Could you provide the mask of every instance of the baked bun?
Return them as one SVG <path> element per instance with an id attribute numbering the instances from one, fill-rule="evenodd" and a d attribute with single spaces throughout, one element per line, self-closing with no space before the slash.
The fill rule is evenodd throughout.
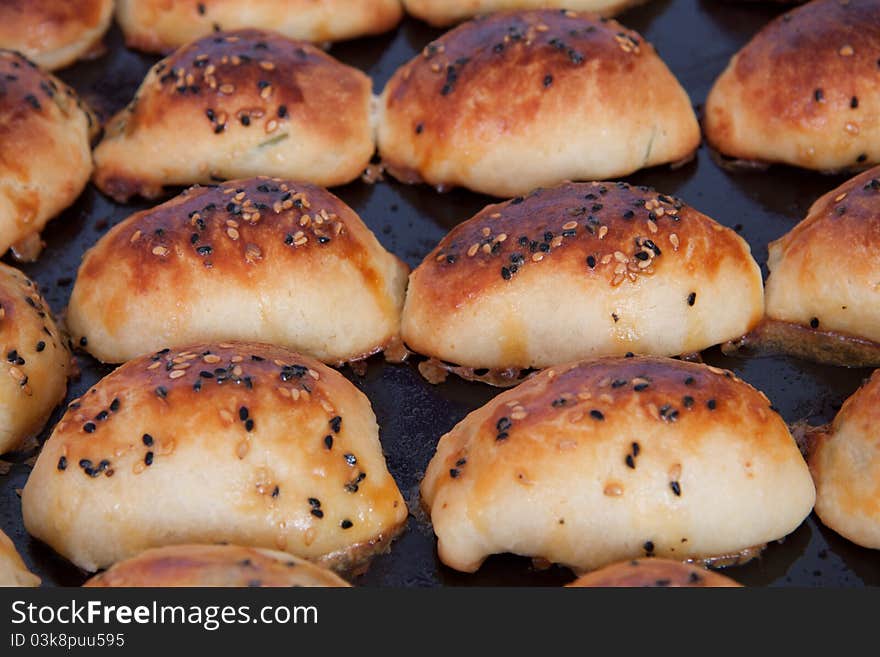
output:
<path id="1" fill-rule="evenodd" d="M 576 588 L 587 587 L 620 587 L 627 588 L 650 587 L 740 587 L 737 582 L 721 574 L 691 564 L 665 559 L 652 558 L 632 560 L 611 565 L 583 576 L 567 586 Z"/>
<path id="2" fill-rule="evenodd" d="M 880 549 L 880 448 L 880 370 L 878 370 L 863 387 L 847 400 L 828 429 L 816 435 L 809 456 L 809 464 L 817 488 L 816 513 L 824 524 L 851 541 L 866 548 Z"/>
<path id="3" fill-rule="evenodd" d="M 41 582 L 40 578 L 30 572 L 21 558 L 12 542 L 4 532 L 0 530 L 0 587 L 38 587 Z"/>
<path id="4" fill-rule="evenodd" d="M 12 247 L 23 261 L 35 259 L 41 248 L 39 233 L 48 221 L 74 202 L 86 185 L 92 172 L 90 140 L 97 129 L 97 123 L 92 113 L 78 98 L 72 89 L 16 52 L 0 50 L 0 173 L 2 177 L 0 188 L 0 256 Z"/>
<path id="5" fill-rule="evenodd" d="M 415 351 L 464 368 L 508 371 L 515 378 L 521 368 L 539 368 L 583 358 L 636 352 L 660 355 L 692 353 L 745 334 L 763 315 L 762 277 L 746 242 L 734 232 L 671 197 L 623 183 L 568 183 L 489 207 L 455 228 L 412 274 L 402 320 L 402 338 Z"/>
<path id="6" fill-rule="evenodd" d="M 137 194 L 150 198 L 161 196 L 163 186 L 176 186 L 261 175 L 288 177 L 327 186 L 341 185 L 357 178 L 367 166 L 374 151 L 370 114 L 372 82 L 363 72 L 342 64 L 314 46 L 269 32 L 245 30 L 206 37 L 183 47 L 151 68 L 132 103 L 114 117 L 107 126 L 105 137 L 95 151 L 95 184 L 120 203 Z"/>
<path id="7" fill-rule="evenodd" d="M 378 436 L 378 427 L 368 399 L 340 374 L 316 361 L 278 347 L 243 343 L 193 346 L 181 352 L 167 351 L 130 361 L 109 375 L 70 407 L 43 448 L 21 496 L 26 530 L 81 568 L 94 572 L 155 546 L 226 542 L 246 546 L 277 549 L 344 571 L 359 567 L 373 554 L 384 549 L 407 521 L 407 507 L 386 466 Z"/>
<path id="8" fill-rule="evenodd" d="M 653 556 L 726 565 L 754 556 L 761 547 L 792 532 L 812 510 L 815 490 L 807 467 L 786 426 L 764 395 L 727 372 L 699 364 L 649 357 L 607 359 L 555 367 L 502 394 L 468 416 L 441 439 L 421 486 L 422 500 L 431 515 L 441 561 L 456 570 L 474 572 L 490 554 L 512 552 L 587 571 L 629 558 Z"/>
<path id="9" fill-rule="evenodd" d="M 393 28 L 400 21 L 403 11 L 399 0 L 251 0 L 246 3 L 236 0 L 171 1 L 167 0 L 117 0 L 117 19 L 123 31 L 128 46 L 152 52 L 164 53 L 216 31 L 255 28 L 275 31 L 289 38 L 320 42 L 336 41 L 384 32 Z"/>
<path id="10" fill-rule="evenodd" d="M 48 420 L 52 411 L 65 397 L 68 377 L 72 368 L 71 355 L 46 303 L 40 294 L 37 285 L 16 269 L 0 263 L 0 360 L 0 369 L 5 370 L 5 374 L 0 374 L 0 454 L 17 449 L 28 438 L 38 433 Z"/>
<path id="11" fill-rule="evenodd" d="M 688 96 L 648 42 L 614 21 L 603 22 L 588 14 L 548 10 L 496 14 L 463 24 L 427 46 L 421 54 L 394 73 L 378 103 L 378 144 L 384 167 L 402 182 L 425 182 L 443 189 L 460 186 L 495 196 L 512 196 L 570 179 L 593 180 L 626 175 L 641 168 L 688 159 L 699 145 L 701 135 Z"/>
<path id="12" fill-rule="evenodd" d="M 177 545 L 150 549 L 130 559 L 118 563 L 87 581 L 85 587 L 154 587 L 346 587 L 351 586 L 333 572 L 286 553 L 271 550 L 227 545 Z"/>
<path id="13" fill-rule="evenodd" d="M 642 3 L 647 0 L 403 0 L 404 7 L 409 14 L 438 27 L 448 26 L 478 16 L 500 11 L 542 9 L 562 9 L 571 11 L 594 12 L 602 16 L 613 16 L 628 8 Z"/>
<path id="14" fill-rule="evenodd" d="M 114 4 L 112 0 L 0 0 L 0 48 L 6 48 L 20 52 L 45 69 L 52 70 L 62 68 L 94 53 L 100 47 L 101 41 L 111 22 Z"/>
<path id="15" fill-rule="evenodd" d="M 766 284 L 766 313 L 768 321 L 778 323 L 774 330 L 782 335 L 779 346 L 784 350 L 825 362 L 855 365 L 880 364 L 880 272 L 880 166 L 859 175 L 821 197 L 812 205 L 805 220 L 780 239 L 770 244 L 768 266 L 770 274 Z"/>
<path id="16" fill-rule="evenodd" d="M 708 143 L 724 155 L 742 160 L 784 164 L 825 171 L 867 167 L 880 161 L 880 87 L 877 83 L 880 54 L 880 0 L 814 0 L 777 18 L 764 28 L 735 56 L 715 84 L 706 101 L 704 124 Z"/>
<path id="17" fill-rule="evenodd" d="M 379 351 L 398 335 L 408 268 L 382 246 L 353 210 L 334 195 L 314 185 L 258 177 L 210 187 L 195 187 L 161 206 L 135 214 L 110 230 L 85 256 L 73 290 L 66 320 L 73 338 L 102 362 L 122 362 L 166 346 L 201 341 L 239 339 L 282 345 L 335 364 L 357 360 Z"/>

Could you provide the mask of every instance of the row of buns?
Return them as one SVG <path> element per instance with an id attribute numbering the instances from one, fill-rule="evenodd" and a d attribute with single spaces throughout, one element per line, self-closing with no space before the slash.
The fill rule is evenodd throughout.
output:
<path id="1" fill-rule="evenodd" d="M 846 402 L 832 425 L 812 430 L 798 445 L 768 398 L 727 371 L 697 363 L 647 356 L 587 360 L 548 368 L 471 413 L 442 438 L 421 482 L 420 499 L 432 522 L 441 561 L 458 571 L 475 572 L 489 555 L 510 552 L 586 573 L 638 558 L 658 558 L 721 567 L 744 563 L 796 529 L 814 508 L 824 523 L 859 545 L 880 549 L 880 523 L 875 504 L 880 464 L 873 435 L 880 381 L 877 375 Z M 187 574 L 174 572 L 174 546 L 232 545 L 283 552 L 349 576 L 358 573 L 404 529 L 409 509 L 386 466 L 370 401 L 350 382 L 323 364 L 279 347 L 238 342 L 194 345 L 134 359 L 103 379 L 70 405 L 44 445 L 21 495 L 26 531 L 87 572 L 112 568 L 98 579 L 113 579 L 114 564 L 121 564 L 157 548 L 169 548 L 169 563 L 156 569 L 185 583 Z M 27 584 L 20 562 L 10 558 L 1 570 Z"/>
<path id="2" fill-rule="evenodd" d="M 761 317 L 761 278 L 742 238 L 673 198 L 622 183 L 572 183 L 488 208 L 454 230 L 423 262 L 406 290 L 406 267 L 382 249 L 354 212 L 321 188 L 265 178 L 191 189 L 181 197 L 118 224 L 86 255 L 67 315 L 77 345 L 123 366 L 72 403 L 43 448 L 22 497 L 26 529 L 87 571 L 101 568 L 165 544 L 229 542 L 283 550 L 348 571 L 385 548 L 406 522 L 406 506 L 386 467 L 370 402 L 336 371 L 288 348 L 309 349 L 335 365 L 371 353 L 392 341 L 400 305 L 404 339 L 432 352 L 407 334 L 407 305 L 422 297 L 427 310 L 410 321 L 419 332 L 465 348 L 488 336 L 517 346 L 477 355 L 536 358 L 515 365 L 546 369 L 476 411 L 441 439 L 422 486 L 444 562 L 460 570 L 474 571 L 489 553 L 511 551 L 585 570 L 644 555 L 727 564 L 752 557 L 768 542 L 788 535 L 814 507 L 814 483 L 789 431 L 765 397 L 728 373 L 698 364 L 646 356 L 593 360 L 619 352 L 610 349 L 594 304 L 620 303 L 605 324 L 614 345 L 616 324 L 632 325 L 622 334 L 646 337 L 627 351 L 668 355 L 687 351 L 685 342 L 663 350 L 680 325 L 694 341 L 717 319 L 736 315 L 740 297 L 745 318 Z M 862 545 L 876 546 L 877 521 L 870 501 L 876 481 L 870 420 L 875 380 L 847 404 L 833 427 L 808 445 L 823 521 Z M 23 401 L 40 405 L 42 421 L 64 393 L 70 355 L 33 283 L 7 266 L 2 328 L 10 333 L 6 389 L 9 416 L 24 420 Z M 795 242 L 792 280 L 812 276 L 811 254 L 821 259 L 835 230 L 848 245 L 859 228 L 869 249 L 880 185 L 868 171 L 818 200 L 800 233 L 819 221 L 833 222 L 804 250 Z M 823 298 L 827 308 L 874 289 L 852 275 L 836 282 L 854 289 Z M 373 331 L 372 340 L 348 352 L 320 352 Z M 463 360 L 478 378 L 509 363 Z M 830 316 L 811 318 L 803 329 L 827 333 Z M 353 309 L 357 329 L 333 305 Z M 563 300 L 554 308 L 532 307 L 544 298 Z M 156 349 L 151 343 L 195 346 Z M 773 498 L 772 515 L 761 507 Z"/>
<path id="3" fill-rule="evenodd" d="M 101 42 L 115 14 L 128 46 L 149 52 L 165 54 L 189 42 L 219 31 L 249 28 L 272 30 L 290 38 L 319 43 L 326 43 L 377 34 L 393 29 L 407 12 L 436 26 L 445 26 L 482 14 L 500 11 L 559 7 L 583 11 L 596 11 L 608 17 L 642 0 L 455 0 L 255 0 L 245 5 L 233 0 L 70 0 L 63 2 L 48 0 L 5 0 L 0 6 L 0 47 L 19 51 L 49 70 L 61 69 L 80 59 L 98 56 L 102 51 Z"/>
<path id="4" fill-rule="evenodd" d="M 157 207 L 134 214 L 111 229 L 84 255 L 65 316 L 69 339 L 62 337 L 34 283 L 12 267 L 2 266 L 0 309 L 10 375 L 3 383 L 11 400 L 24 394 L 27 403 L 9 403 L 0 448 L 11 450 L 39 429 L 63 395 L 71 367 L 68 341 L 106 363 L 122 363 L 172 345 L 232 339 L 280 345 L 334 366 L 359 361 L 383 350 L 391 360 L 405 358 L 410 350 L 427 358 L 419 369 L 435 383 L 449 372 L 496 385 L 513 385 L 530 371 L 576 360 L 633 353 L 685 357 L 719 344 L 786 352 L 822 362 L 853 366 L 877 366 L 880 340 L 877 330 L 877 226 L 880 204 L 880 167 L 860 174 L 818 199 L 803 222 L 770 246 L 770 276 L 765 287 L 747 243 L 739 235 L 673 197 L 624 183 L 568 183 L 487 207 L 451 231 L 414 271 L 385 249 L 356 213 L 337 197 L 317 186 L 265 177 L 195 187 Z"/>
<path id="5" fill-rule="evenodd" d="M 35 257 L 43 225 L 74 200 L 89 179 L 120 203 L 138 195 L 156 199 L 169 187 L 267 175 L 332 186 L 348 183 L 365 173 L 377 148 L 384 169 L 403 182 L 425 182 L 442 189 L 460 186 L 503 198 L 566 181 L 615 179 L 642 168 L 691 159 L 700 143 L 700 129 L 688 95 L 644 38 L 614 21 L 568 11 L 540 10 L 497 14 L 467 22 L 433 42 L 395 73 L 378 99 L 373 97 L 371 79 L 306 42 L 293 41 L 278 33 L 250 30 L 216 33 L 188 43 L 152 67 L 130 104 L 109 120 L 93 155 L 89 144 L 100 130 L 95 117 L 67 86 L 10 51 L 0 56 L 4 85 L 0 106 L 5 130 L 3 168 L 11 183 L 0 192 L 0 250 L 13 246 L 21 257 Z M 880 128 L 872 118 L 879 110 L 880 4 L 879 0 L 815 0 L 772 21 L 731 62 L 706 100 L 704 127 L 710 145 L 739 162 L 780 162 L 825 171 L 867 168 L 880 162 Z M 767 81 L 785 71 L 786 80 Z"/>

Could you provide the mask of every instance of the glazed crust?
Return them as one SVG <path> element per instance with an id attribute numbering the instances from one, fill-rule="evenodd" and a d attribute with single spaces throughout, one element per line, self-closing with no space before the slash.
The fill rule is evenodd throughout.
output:
<path id="1" fill-rule="evenodd" d="M 699 128 L 687 95 L 648 42 L 614 21 L 603 22 L 588 14 L 547 10 L 495 14 L 463 24 L 427 46 L 423 53 L 399 69 L 388 83 L 379 101 L 378 144 L 384 167 L 403 182 L 424 182 L 443 188 L 462 186 L 495 196 L 511 196 L 568 180 L 592 180 L 626 175 L 640 168 L 688 159 L 700 143 Z"/>
<path id="2" fill-rule="evenodd" d="M 745 160 L 785 163 L 806 168 L 827 171 L 865 167 L 880 162 L 880 123 L 875 119 L 880 112 L 880 67 L 880 0 L 814 0 L 779 17 L 764 28 L 735 56 L 715 84 L 707 99 L 704 124 L 707 139 L 712 146 L 725 155 Z"/>
<path id="3" fill-rule="evenodd" d="M 880 246 L 880 166 L 857 176 L 819 198 L 810 209 L 806 218 L 785 236 L 769 245 L 768 267 L 771 272 L 766 285 L 766 312 L 768 319 L 797 324 L 823 332 L 832 332 L 880 344 L 880 288 L 875 284 L 880 278 L 880 260 L 876 257 Z"/>
<path id="4" fill-rule="evenodd" d="M 271 550 L 227 545 L 177 545 L 151 549 L 119 563 L 93 577 L 85 583 L 85 587 L 153 587 L 346 587 L 351 586 L 333 572 L 286 553 Z"/>
<path id="5" fill-rule="evenodd" d="M 54 321 L 50 309 L 34 283 L 19 271 L 0 263 L 0 364 L 0 397 L 0 454 L 16 449 L 28 438 L 35 435 L 43 428 L 52 411 L 65 397 L 68 377 L 72 368 L 71 357 L 64 339 Z"/>
<path id="6" fill-rule="evenodd" d="M 628 8 L 642 3 L 647 0 L 402 0 L 407 13 L 438 27 L 448 26 L 477 16 L 501 11 L 539 9 L 562 9 L 585 12 L 594 12 L 603 16 L 612 16 Z"/>
<path id="7" fill-rule="evenodd" d="M 4 532 L 0 530 L 0 587 L 38 587 L 41 582 L 40 578 L 30 572 L 18 553 L 12 541 Z"/>
<path id="8" fill-rule="evenodd" d="M 584 571 L 644 555 L 698 561 L 734 554 L 788 535 L 813 509 L 814 489 L 809 472 L 785 424 L 763 395 L 728 372 L 702 365 L 660 358 L 636 357 L 605 359 L 551 368 L 498 397 L 466 418 L 441 439 L 421 486 L 422 499 L 431 516 L 442 562 L 456 569 L 473 573 L 489 554 L 508 552 L 535 557 Z"/>
<path id="9" fill-rule="evenodd" d="M 876 371 L 868 382 L 846 401 L 828 431 L 817 433 L 809 457 L 809 464 L 817 488 L 816 513 L 824 524 L 856 544 L 873 549 L 880 549 L 880 427 L 880 371 Z"/>
<path id="10" fill-rule="evenodd" d="M 48 71 L 63 68 L 92 53 L 100 43 L 111 22 L 114 0 L 0 0 L 0 47 L 18 51 Z"/>
<path id="11" fill-rule="evenodd" d="M 738 235 L 672 197 L 622 183 L 568 183 L 554 189 L 538 190 L 527 197 L 488 207 L 453 230 L 412 274 L 402 321 L 402 337 L 411 350 L 465 367 L 494 369 L 540 368 L 581 358 L 637 352 L 668 356 L 695 352 L 742 335 L 755 326 L 763 314 L 762 277 L 746 242 Z"/>
<path id="12" fill-rule="evenodd" d="M 230 30 L 253 28 L 275 31 L 289 38 L 318 42 L 336 41 L 384 32 L 393 28 L 401 19 L 403 12 L 399 0 L 252 0 L 246 3 L 236 0 L 118 0 L 117 18 L 126 38 L 126 45 L 151 52 L 164 53 L 219 30 Z"/>
<path id="13" fill-rule="evenodd" d="M 138 194 L 152 199 L 162 194 L 163 186 L 202 183 L 261 175 L 286 177 L 327 186 L 344 184 L 360 176 L 375 151 L 370 118 L 371 81 L 365 74 L 336 60 L 310 44 L 290 40 L 270 32 L 244 30 L 207 37 L 185 46 L 152 67 L 131 104 L 109 122 L 104 139 L 95 151 L 95 185 L 121 203 Z"/>
<path id="14" fill-rule="evenodd" d="M 611 565 L 583 576 L 567 586 L 576 588 L 587 587 L 624 587 L 628 588 L 645 587 L 702 587 L 706 588 L 717 587 L 740 587 L 738 583 L 723 575 L 694 565 L 666 559 L 653 558 L 632 560 Z"/>
<path id="15" fill-rule="evenodd" d="M 408 267 L 384 249 L 354 211 L 334 195 L 313 185 L 266 178 L 232 181 L 215 187 L 195 187 L 163 205 L 136 214 L 114 227 L 84 257 L 72 294 L 66 322 L 76 345 L 83 344 L 101 362 L 120 362 L 172 345 L 209 340 L 242 339 L 281 345 L 335 364 L 355 360 L 378 352 L 398 334 Z"/>
<path id="16" fill-rule="evenodd" d="M 376 421 L 367 398 L 335 370 L 282 348 L 252 344 L 195 345 L 181 352 L 165 352 L 127 362 L 71 405 L 42 450 L 21 497 L 26 530 L 83 569 L 93 571 L 131 557 L 148 548 L 179 544 L 219 542 L 281 550 L 344 572 L 358 567 L 399 532 L 407 518 L 407 507 L 387 469 L 379 441 Z"/>
<path id="17" fill-rule="evenodd" d="M 84 188 L 92 172 L 90 140 L 98 126 L 90 110 L 79 100 L 74 91 L 52 75 L 40 70 L 33 63 L 17 53 L 0 49 L 0 174 L 0 255 L 12 246 L 30 239 L 39 241 L 39 233 L 47 222 L 72 203 Z"/>

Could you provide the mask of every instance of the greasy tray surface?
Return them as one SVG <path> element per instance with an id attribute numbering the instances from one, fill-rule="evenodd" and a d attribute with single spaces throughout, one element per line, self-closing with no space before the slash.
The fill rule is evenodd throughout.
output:
<path id="1" fill-rule="evenodd" d="M 485 385 L 462 382 L 454 377 L 437 387 L 422 380 L 414 364 L 391 365 L 375 357 L 362 378 L 347 369 L 343 372 L 370 397 L 382 429 L 381 436 L 390 467 L 413 512 L 406 532 L 354 584 L 373 586 L 504 585 L 559 585 L 575 578 L 567 569 L 536 570 L 527 559 L 508 556 L 491 557 L 478 573 L 468 576 L 448 569 L 437 561 L 433 533 L 418 507 L 417 487 L 438 438 L 466 415 L 498 393 Z M 775 166 L 766 172 L 727 173 L 717 166 L 704 146 L 695 161 L 675 171 L 663 167 L 628 176 L 627 182 L 652 185 L 660 191 L 676 195 L 713 218 L 742 232 L 763 267 L 768 244 L 803 219 L 811 202 L 844 180 Z M 710 87 L 733 53 L 764 24 L 785 8 L 776 5 L 716 0 L 654 0 L 649 5 L 626 12 L 619 20 L 650 39 L 700 108 Z M 459 190 L 442 196 L 426 186 L 407 187 L 388 180 L 373 186 L 359 182 L 333 191 L 358 212 L 386 247 L 415 267 L 449 229 L 481 209 L 490 199 Z M 855 586 L 880 584 L 880 560 L 875 552 L 855 546 L 811 518 L 781 544 L 770 545 L 762 557 L 747 565 L 728 569 L 725 573 L 745 585 Z M 825 367 L 782 357 L 726 358 L 716 348 L 705 354 L 707 362 L 730 369 L 766 393 L 790 423 L 805 418 L 816 424 L 830 420 L 844 399 L 858 387 L 870 371 Z M 47 247 L 37 263 L 23 267 L 40 285 L 56 314 L 65 309 L 82 253 L 115 223 L 148 204 L 115 205 L 90 186 L 75 205 L 43 231 Z M 107 37 L 108 52 L 103 57 L 62 70 L 60 74 L 106 117 L 128 101 L 154 59 L 125 49 L 115 27 Z M 30 567 L 43 578 L 44 585 L 80 585 L 87 576 L 27 535 L 22 526 L 18 491 L 25 483 L 34 449 L 3 458 L 15 462 L 10 471 L 0 475 L 0 527 L 10 535 Z M 408 18 L 397 31 L 384 36 L 335 45 L 330 53 L 372 75 L 377 92 L 396 69 L 440 33 Z M 70 383 L 70 400 L 111 370 L 78 353 L 82 377 Z M 60 409 L 53 415 L 49 428 L 59 419 Z"/>

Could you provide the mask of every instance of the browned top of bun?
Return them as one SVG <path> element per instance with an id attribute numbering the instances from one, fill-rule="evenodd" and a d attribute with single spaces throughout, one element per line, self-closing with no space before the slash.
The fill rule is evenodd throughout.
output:
<path id="1" fill-rule="evenodd" d="M 683 451 L 702 449 L 700 428 L 718 425 L 734 427 L 742 425 L 746 418 L 755 427 L 781 423 L 765 395 L 734 376 L 731 372 L 699 364 L 659 357 L 636 357 L 632 358 L 607 358 L 550 368 L 506 394 L 516 399 L 513 418 L 510 404 L 500 404 L 484 419 L 485 433 L 481 434 L 496 439 L 500 433 L 506 450 L 541 453 L 547 448 L 529 437 L 546 430 L 546 422 L 569 415 L 573 407 L 581 408 L 584 420 L 591 418 L 599 427 L 615 425 L 641 415 L 653 417 L 656 421 L 677 425 L 692 438 L 680 446 Z M 754 430 L 743 433 L 742 438 L 771 458 L 777 453 L 781 460 L 790 458 L 790 444 L 779 440 L 779 432 Z M 596 441 L 604 440 L 609 434 L 596 430 L 592 435 Z M 450 460 L 455 461 L 461 454 L 450 454 Z"/>
<path id="2" fill-rule="evenodd" d="M 877 272 L 876 259 L 876 250 L 880 242 L 880 165 L 856 176 L 818 199 L 810 209 L 808 217 L 779 241 L 785 248 L 785 256 L 789 257 L 800 252 L 811 254 L 813 259 L 825 259 L 840 260 L 850 274 L 864 276 L 866 281 Z M 880 66 L 877 75 L 880 80 Z M 810 271 L 804 271 L 806 277 Z"/>
<path id="3" fill-rule="evenodd" d="M 322 260 L 332 253 L 358 267 L 377 298 L 383 300 L 387 298 L 384 276 L 373 268 L 370 250 L 373 240 L 370 231 L 350 208 L 336 196 L 316 185 L 269 178 L 254 178 L 223 183 L 217 186 L 196 186 L 165 204 L 136 214 L 110 231 L 101 246 L 115 252 L 128 263 L 132 284 L 143 290 L 158 286 L 172 286 L 183 299 L 189 287 L 199 285 L 193 277 L 201 269 L 220 271 L 225 279 L 246 285 L 261 262 L 271 262 L 275 266 L 297 263 L 297 267 L 318 269 Z M 84 279 L 97 279 L 118 266 L 118 262 L 100 258 L 86 258 L 79 276 Z M 107 321 L 124 319 L 109 306 L 103 315 Z M 334 285 L 334 280 L 313 279 L 307 285 Z M 126 299 L 111 297 L 107 303 L 124 303 Z M 157 276 L 157 265 L 161 267 L 161 276 Z"/>
<path id="4" fill-rule="evenodd" d="M 290 117 L 303 122 L 330 139 L 344 140 L 353 137 L 348 132 L 356 122 L 322 120 L 327 111 L 356 115 L 362 111 L 358 104 L 344 102 L 363 93 L 365 75 L 356 69 L 344 65 L 311 44 L 291 40 L 274 33 L 255 30 L 240 30 L 202 38 L 179 49 L 155 67 L 156 83 L 161 93 L 144 94 L 142 89 L 132 106 L 132 114 L 119 114 L 126 123 L 125 129 L 160 125 L 172 115 L 178 116 L 182 106 L 188 105 L 204 114 L 204 120 L 218 133 L 224 130 L 227 122 L 245 120 L 264 127 L 267 134 L 271 136 L 273 119 Z M 240 110 L 249 97 L 253 102 L 253 110 Z"/>
<path id="5" fill-rule="evenodd" d="M 651 190 L 619 183 L 568 183 L 553 189 L 537 190 L 526 197 L 487 207 L 471 219 L 454 228 L 425 259 L 418 271 L 423 280 L 438 280 L 424 290 L 438 308 L 452 308 L 464 299 L 513 279 L 525 268 L 547 266 L 572 270 L 585 277 L 604 279 L 610 287 L 629 279 L 652 275 L 668 261 L 685 263 L 692 258 L 709 277 L 728 255 L 750 267 L 749 259 L 742 258 L 742 243 L 735 234 L 677 199 Z"/>
<path id="6" fill-rule="evenodd" d="M 502 123 L 528 121 L 537 112 L 546 87 L 587 67 L 598 70 L 597 81 L 605 83 L 605 93 L 612 98 L 624 94 L 635 94 L 635 90 L 618 88 L 618 77 L 630 74 L 637 65 L 638 57 L 625 57 L 623 52 L 637 54 L 643 48 L 653 49 L 636 33 L 613 21 L 562 10 L 539 10 L 518 12 L 501 12 L 468 22 L 447 33 L 425 47 L 421 55 L 402 67 L 392 80 L 386 92 L 390 109 L 405 98 L 410 102 L 418 102 L 422 121 L 417 131 L 430 130 L 441 135 L 455 129 L 460 116 L 458 109 L 484 103 L 491 106 L 494 120 Z M 539 66 L 545 71 L 544 79 L 527 79 L 510 74 L 520 69 L 530 71 Z M 498 67 L 499 57 L 509 65 Z M 576 86 L 569 89 L 573 93 L 579 92 Z"/>
<path id="7" fill-rule="evenodd" d="M 661 558 L 649 558 L 618 563 L 585 575 L 568 585 L 570 587 L 739 587 L 738 583 L 723 575 L 694 565 Z"/>
<path id="8" fill-rule="evenodd" d="M 877 64 L 880 47 L 880 2 L 876 0 L 814 0 L 779 17 L 770 23 L 738 54 L 733 73 L 747 95 L 743 103 L 761 113 L 806 125 L 824 123 L 825 117 L 838 112 L 844 114 L 851 112 L 852 98 L 863 85 L 866 91 L 876 87 L 880 69 Z M 840 85 L 842 79 L 849 83 Z"/>

